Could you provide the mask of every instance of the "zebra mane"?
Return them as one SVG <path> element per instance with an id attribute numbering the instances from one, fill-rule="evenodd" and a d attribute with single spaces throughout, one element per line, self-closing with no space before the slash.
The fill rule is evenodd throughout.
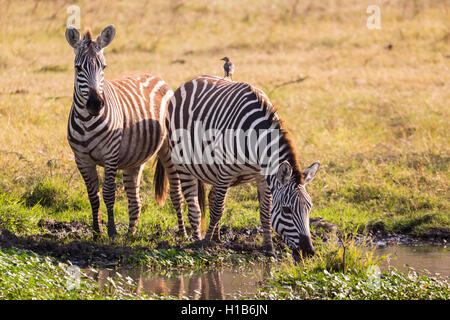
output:
<path id="1" fill-rule="evenodd" d="M 283 122 L 278 115 L 278 108 L 273 105 L 263 90 L 248 83 L 240 82 L 239 83 L 230 81 L 216 76 L 206 75 L 202 75 L 194 80 L 201 80 L 209 82 L 213 84 L 219 83 L 223 86 L 231 86 L 236 84 L 240 85 L 245 84 L 250 88 L 260 103 L 262 108 L 266 112 L 267 118 L 270 122 L 274 122 L 277 129 L 280 130 L 281 134 L 280 144 L 286 144 L 288 152 L 288 161 L 292 168 L 293 172 L 292 174 L 293 178 L 297 184 L 304 184 L 304 179 L 301 167 L 299 163 L 295 146 L 288 131 L 284 129 Z"/>
<path id="2" fill-rule="evenodd" d="M 87 29 L 85 32 L 83 39 L 84 40 L 88 41 L 88 42 L 92 41 L 93 37 L 93 35 L 90 29 Z"/>
<path id="3" fill-rule="evenodd" d="M 264 92 L 260 89 L 251 85 L 250 86 L 251 90 L 254 92 L 261 104 L 267 115 L 269 120 L 277 123 L 277 126 L 281 133 L 281 137 L 280 142 L 281 145 L 286 144 L 288 147 L 288 161 L 292 167 L 293 171 L 292 175 L 295 180 L 296 184 L 304 184 L 304 179 L 300 163 L 299 163 L 295 145 L 292 140 L 288 131 L 284 128 L 283 121 L 279 116 L 277 112 L 279 108 L 275 106 L 271 103 L 269 99 Z"/>
<path id="4" fill-rule="evenodd" d="M 292 139 L 291 138 L 289 132 L 284 129 L 282 125 L 284 120 L 278 119 L 278 121 L 280 125 L 280 129 L 282 133 L 281 143 L 285 142 L 288 146 L 289 154 L 289 158 L 288 160 L 291 165 L 293 170 L 293 174 L 292 174 L 294 179 L 297 184 L 304 184 L 304 178 L 302 172 L 301 166 L 298 160 L 298 158 L 295 146 Z"/>

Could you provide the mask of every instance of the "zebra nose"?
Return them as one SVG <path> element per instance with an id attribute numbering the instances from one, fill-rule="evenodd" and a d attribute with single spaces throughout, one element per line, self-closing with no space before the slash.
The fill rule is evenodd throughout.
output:
<path id="1" fill-rule="evenodd" d="M 295 261 L 299 261 L 300 259 L 300 251 L 302 257 L 310 257 L 314 256 L 315 252 L 315 250 L 311 240 L 310 236 L 301 235 L 300 237 L 299 244 L 298 248 L 295 250 L 293 250 L 293 256 Z"/>
<path id="2" fill-rule="evenodd" d="M 95 116 L 99 114 L 101 109 L 104 105 L 104 101 L 103 99 L 97 90 L 90 88 L 89 87 L 88 101 L 87 99 L 86 107 L 90 115 Z"/>

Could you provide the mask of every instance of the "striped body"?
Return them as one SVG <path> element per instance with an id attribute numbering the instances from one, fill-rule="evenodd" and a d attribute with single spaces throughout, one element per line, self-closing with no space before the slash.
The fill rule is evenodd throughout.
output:
<path id="1" fill-rule="evenodd" d="M 68 141 L 75 155 L 77 165 L 85 181 L 94 216 L 94 232 L 101 233 L 101 219 L 99 213 L 99 189 L 96 169 L 97 165 L 105 167 L 105 182 L 103 190 L 103 196 L 108 212 L 108 232 L 113 236 L 115 232 L 113 209 L 115 198 L 115 177 L 118 169 L 124 169 L 124 187 L 126 191 L 129 203 L 129 231 L 134 234 L 139 218 L 142 204 L 139 192 L 140 179 L 146 161 L 160 149 L 165 133 L 163 119 L 172 92 L 166 83 L 159 78 L 149 75 L 144 75 L 105 82 L 104 89 L 105 106 L 97 117 L 93 117 L 83 112 L 83 107 L 78 105 L 75 97 L 69 118 L 68 129 Z"/>
<path id="2" fill-rule="evenodd" d="M 258 187 L 258 196 L 260 203 L 260 216 L 263 228 L 264 245 L 269 251 L 273 251 L 271 236 L 271 226 L 278 232 L 289 246 L 296 250 L 300 248 L 306 253 L 314 252 L 310 238 L 309 225 L 309 213 L 311 202 L 304 186 L 305 176 L 297 162 L 295 151 L 283 128 L 275 110 L 266 96 L 262 91 L 245 83 L 238 83 L 211 76 L 202 76 L 186 83 L 176 90 L 169 106 L 167 123 L 168 141 L 160 150 L 160 158 L 166 168 L 171 168 L 168 174 L 170 183 L 174 183 L 178 180 L 188 204 L 189 219 L 194 231 L 194 237 L 199 238 L 200 211 L 197 205 L 201 202 L 197 191 L 199 182 L 213 185 L 213 191 L 210 195 L 210 225 L 205 235 L 206 240 L 218 239 L 219 235 L 218 223 L 223 213 L 227 190 L 231 186 L 256 180 Z M 268 141 L 272 144 L 273 131 L 277 132 L 277 147 L 276 152 L 261 147 L 256 157 L 251 161 L 210 163 L 203 161 L 189 161 L 179 156 L 179 150 L 183 149 L 183 154 L 187 154 L 189 143 L 183 145 L 180 141 L 180 132 L 185 132 L 193 149 L 195 154 L 203 154 L 208 147 L 192 134 L 199 123 L 205 130 L 213 130 L 224 135 L 227 130 L 247 132 L 255 132 L 257 141 Z M 244 154 L 250 154 L 254 147 L 249 139 L 241 144 Z M 237 147 L 224 148 L 225 156 L 237 157 Z M 275 171 L 269 164 L 278 164 Z M 177 187 L 172 189 L 171 185 L 171 192 L 176 192 Z M 180 229 L 184 227 L 179 220 Z"/>
<path id="3" fill-rule="evenodd" d="M 77 166 L 85 182 L 92 209 L 94 237 L 97 237 L 102 231 L 101 215 L 99 213 L 100 202 L 99 185 L 96 166 L 105 167 L 105 176 L 103 188 L 103 199 L 107 208 L 108 218 L 108 235 L 112 237 L 117 233 L 114 221 L 115 183 L 117 169 L 123 169 L 124 187 L 128 198 L 129 220 L 129 233 L 135 233 L 141 210 L 142 203 L 139 193 L 139 189 L 142 172 L 146 161 L 160 149 L 166 133 L 164 123 L 168 103 L 173 93 L 170 88 L 161 78 L 147 74 L 106 81 L 103 71 L 107 65 L 102 50 L 114 39 L 115 29 L 110 24 L 95 41 L 89 30 L 81 41 L 78 31 L 73 28 L 66 29 L 66 39 L 75 50 L 75 74 L 73 102 L 69 117 L 67 138 L 74 153 Z"/>
<path id="4" fill-rule="evenodd" d="M 98 116 L 93 117 L 83 110 L 83 103 L 78 104 L 78 99 L 74 98 L 73 106 L 70 113 L 68 127 L 68 140 L 77 160 L 87 164 L 103 166 L 112 161 L 120 169 L 141 166 L 160 148 L 165 132 L 164 126 L 162 125 L 168 102 L 172 92 L 168 86 L 161 78 L 149 75 L 142 75 L 109 81 L 105 81 L 104 90 L 105 107 Z"/>

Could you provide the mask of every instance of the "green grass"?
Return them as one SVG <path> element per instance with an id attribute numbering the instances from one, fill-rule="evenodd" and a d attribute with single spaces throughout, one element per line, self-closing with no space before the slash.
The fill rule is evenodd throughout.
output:
<path id="1" fill-rule="evenodd" d="M 79 278 L 76 277 L 76 272 L 71 270 L 71 265 L 62 263 L 50 257 L 40 256 L 28 251 L 15 249 L 3 250 L 0 250 L 0 299 L 42 299 L 49 300 L 62 299 L 66 300 L 79 299 L 93 299 L 97 300 L 122 299 L 143 299 L 149 298 L 146 294 L 133 295 L 133 289 L 137 286 L 131 278 L 108 278 L 105 284 L 101 285 L 91 277 L 86 274 L 83 270 L 79 270 Z"/>
<path id="2" fill-rule="evenodd" d="M 382 30 L 366 29 L 366 1 L 251 1 L 246 7 L 236 0 L 213 2 L 202 0 L 187 2 L 152 1 L 151 6 L 137 1 L 93 2 L 83 0 L 76 3 L 81 9 L 82 31 L 89 26 L 96 36 L 106 25 L 114 23 L 118 34 L 105 52 L 107 62 L 106 79 L 145 72 L 160 75 L 175 90 L 184 82 L 202 74 L 222 75 L 221 57 L 230 56 L 237 68 L 233 79 L 250 83 L 268 92 L 294 142 L 303 168 L 320 159 L 321 167 L 316 178 L 308 187 L 314 206 L 310 215 L 337 224 L 342 233 L 365 233 L 374 230 L 426 237 L 438 229 L 447 234 L 450 230 L 449 169 L 449 126 L 450 76 L 447 71 L 450 48 L 447 8 L 441 0 L 381 2 Z M 91 226 L 92 219 L 85 187 L 66 139 L 67 121 L 73 94 L 73 50 L 64 39 L 65 23 L 68 17 L 64 6 L 55 6 L 53 2 L 6 1 L 0 29 L 0 82 L 0 229 L 6 229 L 21 237 L 41 238 L 48 233 L 37 223 L 42 219 L 61 221 L 78 221 Z M 113 242 L 104 235 L 97 243 L 93 243 L 89 232 L 77 234 L 81 242 L 137 249 L 130 263 L 179 268 L 245 261 L 245 257 L 214 249 L 190 253 L 173 249 L 181 242 L 175 235 L 177 220 L 169 201 L 163 208 L 154 202 L 152 179 L 154 170 L 149 163 L 144 171 L 142 186 L 143 210 L 136 236 L 131 239 L 121 236 Z M 230 189 L 221 223 L 237 230 L 260 226 L 256 186 L 249 185 Z M 125 233 L 128 222 L 127 202 L 120 173 L 117 180 L 116 222 L 121 233 Z M 324 263 L 339 253 L 318 245 Z M 305 81 L 276 87 L 305 75 Z M 74 238 L 59 239 L 61 245 L 70 245 Z M 157 243 L 167 242 L 169 248 L 157 248 Z M 102 202 L 102 218 L 106 223 L 106 210 Z M 173 63 L 181 58 L 186 63 Z M 339 276 L 339 269 L 330 273 Z M 384 49 L 392 43 L 392 50 Z M 260 235 L 254 241 L 261 243 Z"/>
<path id="3" fill-rule="evenodd" d="M 10 195 L 2 194 L 0 197 L 0 206 L 1 210 L 0 221 L 0 228 L 8 230 L 17 234 L 30 233 L 34 233 L 38 232 L 37 222 L 43 215 L 41 208 L 37 207 L 29 208 L 23 205 L 24 204 L 17 199 L 13 199 Z"/>
<path id="4" fill-rule="evenodd" d="M 350 263 L 345 272 L 338 266 L 339 255 L 327 254 L 337 249 L 333 247 L 314 260 L 297 265 L 291 264 L 284 264 L 275 269 L 256 295 L 252 296 L 243 296 L 240 298 L 267 299 L 376 299 L 450 299 L 450 287 L 447 281 L 434 276 L 418 274 L 412 268 L 408 274 L 401 273 L 394 269 L 387 272 L 379 273 L 374 268 L 378 261 L 369 253 L 364 253 L 350 242 L 348 255 L 349 261 L 362 259 L 361 263 Z M 135 289 L 137 285 L 132 278 L 119 275 L 101 280 L 95 278 L 96 270 L 91 268 L 90 272 L 76 269 L 70 264 L 63 263 L 51 257 L 37 255 L 30 251 L 15 249 L 0 249 L 0 299 L 122 299 L 168 299 L 176 298 L 170 296 L 148 295 Z M 153 253 L 153 257 L 159 256 L 160 261 L 172 261 L 162 267 L 165 272 L 174 266 L 173 261 L 177 261 L 186 266 L 187 255 L 181 256 L 171 249 Z"/>
<path id="5" fill-rule="evenodd" d="M 276 270 L 272 271 L 271 277 L 255 297 L 262 299 L 323 299 L 346 300 L 410 300 L 415 299 L 419 300 L 442 299 L 446 300 L 450 298 L 450 285 L 446 279 L 428 274 L 419 274 L 412 268 L 406 273 L 399 272 L 394 268 L 382 273 L 377 265 L 388 256 L 376 257 L 374 253 L 374 248 L 365 247 L 364 244 L 357 244 L 354 240 L 344 237 L 345 246 L 338 246 L 335 241 L 331 241 L 325 248 L 321 248 L 315 257 L 296 265 L 292 263 L 281 264 Z"/>
<path id="6" fill-rule="evenodd" d="M 255 296 L 255 298 L 264 299 L 312 299 L 353 300 L 448 300 L 450 297 L 450 288 L 447 281 L 430 275 L 421 275 L 412 270 L 407 274 L 394 270 L 377 274 L 375 277 L 373 273 L 362 274 L 356 273 L 332 273 L 325 270 L 318 272 L 311 273 L 300 269 L 295 269 L 275 274 L 273 280 Z"/>

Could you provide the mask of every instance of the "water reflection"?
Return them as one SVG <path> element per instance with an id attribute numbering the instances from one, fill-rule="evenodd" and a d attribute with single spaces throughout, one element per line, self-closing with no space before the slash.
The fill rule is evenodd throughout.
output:
<path id="1" fill-rule="evenodd" d="M 139 294 L 143 293 L 169 296 L 199 300 L 228 299 L 238 299 L 242 296 L 250 296 L 258 292 L 262 280 L 269 278 L 271 263 L 250 265 L 245 268 L 227 268 L 199 273 L 192 272 L 188 273 L 169 273 L 162 275 L 150 271 L 122 269 L 118 270 L 123 278 L 131 277 L 136 286 L 129 286 L 126 290 L 134 291 Z M 383 247 L 376 250 L 376 255 L 382 255 L 391 254 L 390 258 L 379 266 L 383 271 L 392 267 L 404 271 L 408 271 L 407 265 L 418 271 L 425 269 L 433 273 L 439 273 L 445 277 L 450 277 L 450 255 L 449 248 L 442 246 L 420 245 L 416 246 L 398 245 Z M 110 269 L 101 269 L 97 273 L 87 270 L 88 275 L 94 278 L 98 283 L 102 287 L 111 285 L 109 278 L 117 277 L 117 272 Z"/>
<path id="2" fill-rule="evenodd" d="M 248 268 L 227 268 L 200 273 L 173 274 L 159 275 L 148 271 L 123 269 L 117 271 L 108 269 L 101 269 L 97 273 L 87 270 L 88 275 L 98 282 L 99 286 L 102 287 L 110 285 L 108 278 L 112 278 L 117 277 L 117 272 L 123 277 L 131 277 L 136 285 L 135 289 L 127 288 L 139 294 L 143 293 L 170 296 L 181 298 L 187 298 L 195 300 L 233 299 L 237 299 L 242 295 L 251 295 L 257 292 L 260 282 L 265 278 L 267 278 L 270 271 L 270 264 L 258 264 Z"/>

